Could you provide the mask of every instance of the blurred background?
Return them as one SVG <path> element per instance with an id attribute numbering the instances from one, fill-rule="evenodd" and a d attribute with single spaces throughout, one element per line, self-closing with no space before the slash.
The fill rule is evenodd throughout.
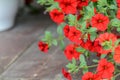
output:
<path id="1" fill-rule="evenodd" d="M 59 48 L 55 47 L 50 48 L 50 49 L 48 54 L 45 54 L 39 51 L 38 46 L 37 47 L 38 42 L 44 35 L 45 30 L 51 31 L 55 37 L 56 35 L 56 31 L 57 25 L 53 23 L 49 17 L 49 15 L 44 13 L 44 7 L 39 5 L 35 0 L 0 0 L 0 80 L 64 80 L 62 77 L 61 72 L 61 68 L 67 63 L 63 54 Z"/>

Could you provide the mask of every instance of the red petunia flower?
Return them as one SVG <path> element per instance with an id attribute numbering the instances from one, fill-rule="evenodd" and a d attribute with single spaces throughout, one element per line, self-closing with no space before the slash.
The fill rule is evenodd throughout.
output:
<path id="1" fill-rule="evenodd" d="M 99 62 L 97 69 L 97 73 L 101 78 L 102 79 L 110 79 L 112 76 L 115 69 L 113 64 L 110 62 L 109 62 L 105 59 L 101 59 Z"/>
<path id="2" fill-rule="evenodd" d="M 97 2 L 99 0 L 90 0 L 93 2 Z"/>
<path id="3" fill-rule="evenodd" d="M 96 14 L 96 15 L 92 17 L 91 22 L 92 27 L 94 27 L 101 31 L 105 31 L 107 29 L 109 22 L 109 18 L 108 17 L 103 15 L 104 14 Z"/>
<path id="4" fill-rule="evenodd" d="M 88 50 L 90 50 L 92 47 L 93 46 L 92 41 L 88 40 L 85 42 L 84 43 L 83 47 Z"/>
<path id="5" fill-rule="evenodd" d="M 116 17 L 119 19 L 120 19 L 120 8 L 119 10 L 118 8 Z"/>
<path id="6" fill-rule="evenodd" d="M 68 37 L 71 41 L 75 42 L 80 38 L 82 33 L 74 27 L 71 27 L 69 33 Z"/>
<path id="7" fill-rule="evenodd" d="M 65 14 L 75 14 L 77 10 L 76 8 L 77 6 L 77 1 L 75 0 L 63 0 L 59 1 L 59 3 L 60 7 Z"/>
<path id="8" fill-rule="evenodd" d="M 67 72 L 63 67 L 62 72 L 63 75 L 66 79 L 71 80 L 72 80 L 72 78 L 69 72 Z"/>
<path id="9" fill-rule="evenodd" d="M 77 14 L 77 20 L 80 20 L 82 16 L 80 13 L 78 16 Z"/>
<path id="10" fill-rule="evenodd" d="M 100 80 L 100 77 L 96 74 L 90 73 L 92 72 L 88 72 L 86 73 L 82 76 L 82 80 Z"/>
<path id="11" fill-rule="evenodd" d="M 89 49 L 91 52 L 98 52 L 102 49 L 102 45 L 101 47 L 98 41 L 94 41 L 93 43 L 92 41 L 92 44 Z"/>
<path id="12" fill-rule="evenodd" d="M 88 6 L 88 4 L 89 0 L 77 0 L 78 4 L 77 8 L 80 9 L 82 9 L 82 7 L 87 6 Z"/>
<path id="13" fill-rule="evenodd" d="M 64 22 L 64 16 L 63 12 L 60 11 L 56 9 L 53 10 L 49 13 L 52 20 L 57 23 L 59 24 L 63 22 Z"/>
<path id="14" fill-rule="evenodd" d="M 65 36 L 68 37 L 70 29 L 69 25 L 66 25 L 63 30 Z"/>
<path id="15" fill-rule="evenodd" d="M 119 46 L 115 48 L 114 59 L 116 63 L 120 63 L 120 44 Z"/>
<path id="16" fill-rule="evenodd" d="M 120 7 L 120 0 L 116 0 L 118 7 Z"/>
<path id="17" fill-rule="evenodd" d="M 44 52 L 48 52 L 49 47 L 48 44 L 41 41 L 38 43 L 38 45 L 39 49 Z"/>
<path id="18" fill-rule="evenodd" d="M 98 38 L 97 37 L 96 42 L 97 40 L 102 47 L 100 51 L 99 49 L 99 53 L 104 54 L 106 54 L 112 51 L 112 49 L 114 46 L 114 44 L 117 39 L 117 38 L 114 34 L 110 33 L 103 33 L 105 34 L 100 34 Z"/>
<path id="19" fill-rule="evenodd" d="M 74 58 L 78 60 L 81 53 L 77 52 L 76 49 L 78 46 L 74 44 L 70 44 L 65 48 L 64 53 L 65 55 L 68 60 L 72 60 Z"/>

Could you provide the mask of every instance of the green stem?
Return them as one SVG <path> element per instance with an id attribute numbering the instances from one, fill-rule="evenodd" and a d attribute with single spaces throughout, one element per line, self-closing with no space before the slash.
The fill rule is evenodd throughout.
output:
<path id="1" fill-rule="evenodd" d="M 97 67 L 97 64 L 89 66 L 86 67 L 88 68 L 92 68 Z M 85 67 L 78 67 L 78 69 L 83 69 Z"/>
<path id="2" fill-rule="evenodd" d="M 89 68 L 93 68 L 98 66 L 96 63 L 95 65 L 87 66 Z"/>
<path id="3" fill-rule="evenodd" d="M 114 78 L 118 77 L 120 74 L 120 73 L 119 73 L 115 75 Z"/>

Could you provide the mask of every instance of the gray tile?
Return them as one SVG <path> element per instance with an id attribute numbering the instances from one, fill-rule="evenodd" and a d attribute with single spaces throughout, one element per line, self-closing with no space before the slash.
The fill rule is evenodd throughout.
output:
<path id="1" fill-rule="evenodd" d="M 21 55 L 22 52 L 28 47 L 37 39 L 38 39 L 38 36 L 43 35 L 45 29 L 49 26 L 53 24 L 49 18 L 47 17 L 49 16 L 44 15 L 40 15 L 32 16 L 28 15 L 30 16 L 24 16 L 20 18 L 19 19 L 16 24 L 14 28 L 10 30 L 5 32 L 1 32 L 0 35 L 0 73 L 2 73 L 3 72 L 5 68 L 7 68 L 9 64 L 10 64 Z"/>
<path id="2" fill-rule="evenodd" d="M 64 67 L 67 62 L 67 61 L 61 50 L 59 48 L 53 47 L 49 50 L 49 53 L 45 54 L 39 51 L 37 47 L 37 43 L 38 42 L 34 43 L 35 44 L 31 46 L 21 57 L 6 70 L 2 75 L 3 78 L 15 79 L 16 78 L 21 78 L 31 80 L 29 79 L 34 80 L 46 80 L 44 79 L 48 80 L 46 79 L 51 80 L 49 79 L 53 80 L 55 77 L 56 76 L 61 72 L 62 67 Z"/>

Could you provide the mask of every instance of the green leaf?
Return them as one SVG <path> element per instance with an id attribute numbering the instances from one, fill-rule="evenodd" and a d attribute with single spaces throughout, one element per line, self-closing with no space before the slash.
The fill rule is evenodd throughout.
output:
<path id="1" fill-rule="evenodd" d="M 119 39 L 115 42 L 115 46 L 118 46 L 120 42 L 120 39 Z"/>
<path id="2" fill-rule="evenodd" d="M 120 27 L 120 23 L 119 25 L 120 21 L 120 20 L 116 19 L 118 18 L 113 18 L 115 19 L 112 19 L 110 23 L 112 23 L 110 25 L 114 27 Z"/>
<path id="3" fill-rule="evenodd" d="M 87 62 L 86 61 L 84 55 L 81 54 L 80 57 L 80 63 L 79 67 L 83 69 L 83 74 L 87 72 L 88 72 Z"/>
<path id="4" fill-rule="evenodd" d="M 61 23 L 57 28 L 57 32 L 59 35 L 63 35 L 63 28 L 64 28 L 66 24 L 65 23 Z"/>
<path id="5" fill-rule="evenodd" d="M 72 62 L 75 66 L 76 65 L 76 61 L 73 57 Z"/>
<path id="6" fill-rule="evenodd" d="M 96 32 L 92 32 L 91 34 L 90 32 L 90 37 L 91 41 L 94 41 L 96 39 L 97 35 L 97 33 Z"/>
<path id="7" fill-rule="evenodd" d="M 75 49 L 77 50 L 75 51 L 83 53 L 86 51 L 84 48 L 80 47 Z"/>
<path id="8" fill-rule="evenodd" d="M 73 58 L 71 63 L 69 63 L 65 66 L 70 70 L 67 71 L 72 72 L 78 72 L 79 69 L 77 67 L 76 60 Z"/>
<path id="9" fill-rule="evenodd" d="M 70 14 L 67 16 L 68 20 L 68 24 L 71 26 L 75 26 L 77 23 L 77 17 L 74 15 Z"/>
<path id="10" fill-rule="evenodd" d="M 46 11 L 50 11 L 54 9 L 59 9 L 59 4 L 56 2 L 55 2 L 51 4 L 51 6 L 46 9 Z"/>
<path id="11" fill-rule="evenodd" d="M 111 80 L 115 80 L 115 76 L 114 78 L 113 76 Z"/>
<path id="12" fill-rule="evenodd" d="M 87 6 L 84 11 L 85 15 L 84 13 L 84 18 L 82 19 L 86 20 L 91 19 L 91 18 L 94 14 L 94 7 L 93 2 L 90 2 L 88 6 Z"/>
<path id="13" fill-rule="evenodd" d="M 45 33 L 45 39 L 47 40 L 51 40 L 52 39 L 52 35 L 51 32 L 47 31 Z"/>
<path id="14" fill-rule="evenodd" d="M 108 41 L 103 41 L 105 42 L 101 44 L 104 49 L 107 50 L 111 49 L 112 47 L 112 40 Z"/>
<path id="15" fill-rule="evenodd" d="M 52 42 L 53 45 L 57 46 L 57 40 L 55 39 L 53 39 Z"/>
<path id="16" fill-rule="evenodd" d="M 55 3 L 55 1 L 53 0 L 37 0 L 37 4 L 38 3 L 41 5 L 51 5 Z"/>
<path id="17" fill-rule="evenodd" d="M 46 0 L 37 0 L 37 4 L 38 3 L 41 5 L 46 5 L 44 4 L 48 1 Z"/>
<path id="18" fill-rule="evenodd" d="M 106 45 L 102 47 L 106 50 L 108 50 L 112 48 L 112 46 L 111 45 L 107 46 L 109 45 Z"/>
<path id="19" fill-rule="evenodd" d="M 86 26 L 86 21 L 84 21 L 80 20 L 79 23 L 80 26 L 81 24 L 81 28 L 79 30 L 83 33 L 85 33 L 87 31 Z"/>
<path id="20" fill-rule="evenodd" d="M 117 31 L 120 32 L 120 28 L 117 28 Z"/>
<path id="21" fill-rule="evenodd" d="M 80 57 L 80 61 L 81 63 L 85 63 L 86 64 L 85 58 L 83 54 L 81 54 Z"/>
<path id="22" fill-rule="evenodd" d="M 104 6 L 108 5 L 107 0 L 98 0 L 98 5 L 103 6 Z"/>
<path id="23" fill-rule="evenodd" d="M 53 43 L 53 45 L 57 46 L 57 40 L 53 38 L 52 34 L 50 33 L 52 32 L 46 31 L 45 33 L 45 37 L 41 40 L 47 42 L 49 45 L 50 47 Z"/>
<path id="24" fill-rule="evenodd" d="M 93 33 L 91 32 L 96 32 L 98 30 L 96 28 L 90 27 L 92 28 L 88 29 L 88 32 Z"/>
<path id="25" fill-rule="evenodd" d="M 40 39 L 45 42 L 48 40 L 45 38 Z"/>
<path id="26" fill-rule="evenodd" d="M 89 57 L 90 56 L 89 51 L 86 50 L 84 53 L 86 57 Z"/>
<path id="27" fill-rule="evenodd" d="M 81 54 L 80 57 L 80 63 L 81 61 L 80 66 L 81 68 L 85 67 L 87 65 L 84 55 Z"/>
<path id="28" fill-rule="evenodd" d="M 65 44 L 63 40 L 61 40 L 60 43 L 60 47 L 63 51 L 65 47 Z"/>
<path id="29" fill-rule="evenodd" d="M 102 54 L 101 57 L 101 59 L 106 57 L 107 55 L 106 54 Z"/>
<path id="30" fill-rule="evenodd" d="M 83 69 L 83 74 L 86 74 L 84 73 L 88 72 L 88 68 L 86 67 L 84 68 Z"/>
<path id="31" fill-rule="evenodd" d="M 96 59 L 93 59 L 94 64 L 95 63 L 96 63 L 100 62 Z"/>
<path id="32" fill-rule="evenodd" d="M 117 7 L 118 6 L 113 5 L 110 5 L 109 8 L 111 9 L 115 9 L 116 11 Z"/>

